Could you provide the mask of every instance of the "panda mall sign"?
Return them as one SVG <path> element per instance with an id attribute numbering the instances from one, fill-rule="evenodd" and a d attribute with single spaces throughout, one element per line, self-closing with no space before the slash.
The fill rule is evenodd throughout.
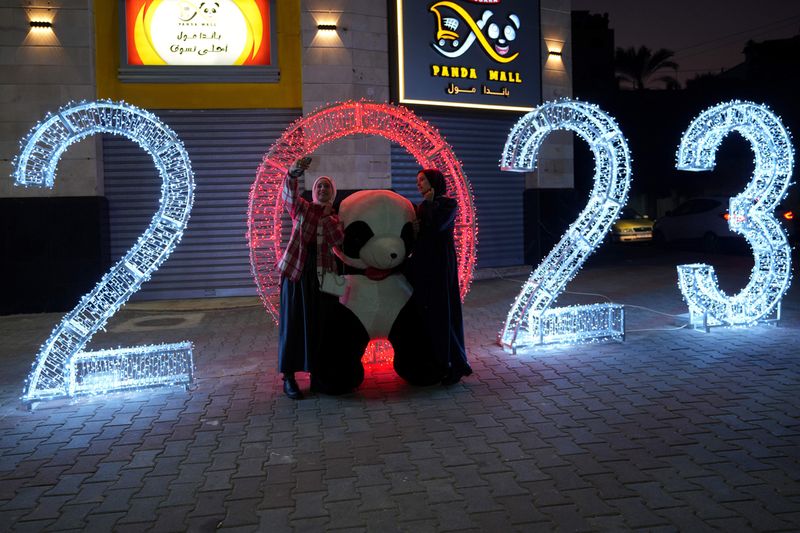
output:
<path id="1" fill-rule="evenodd" d="M 395 99 L 401 104 L 409 104 L 517 111 L 529 111 L 541 101 L 540 36 L 539 0 L 396 0 L 393 14 L 395 65 Z"/>

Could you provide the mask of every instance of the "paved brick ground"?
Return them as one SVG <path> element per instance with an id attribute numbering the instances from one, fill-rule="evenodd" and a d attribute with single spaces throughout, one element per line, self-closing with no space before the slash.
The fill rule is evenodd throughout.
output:
<path id="1" fill-rule="evenodd" d="M 686 317 L 655 314 L 636 305 L 678 316 L 686 312 L 675 284 L 674 260 L 635 259 L 590 265 L 569 288 L 574 292 L 601 293 L 629 306 L 627 342 L 541 349 L 514 357 L 501 351 L 493 341 L 520 283 L 506 279 L 475 282 L 465 307 L 469 351 L 476 374 L 453 387 L 409 388 L 385 366 L 371 367 L 359 392 L 339 398 L 314 396 L 297 403 L 282 396 L 276 368 L 276 330 L 255 300 L 241 300 L 238 308 L 211 310 L 174 303 L 159 310 L 152 304 L 127 307 L 92 345 L 102 347 L 189 339 L 196 344 L 197 381 L 190 391 L 175 388 L 45 403 L 30 413 L 17 400 L 34 354 L 60 316 L 55 314 L 0 317 L 2 371 L 0 387 L 0 529 L 64 531 L 209 531 L 502 531 L 509 530 L 788 531 L 800 529 L 800 369 L 797 344 L 800 327 L 800 292 L 794 288 L 786 300 L 780 327 L 760 326 L 750 329 L 718 329 L 706 334 L 680 328 Z M 723 284 L 734 290 L 746 280 L 747 257 L 717 256 Z M 565 303 L 597 301 L 600 297 L 568 294 Z"/>

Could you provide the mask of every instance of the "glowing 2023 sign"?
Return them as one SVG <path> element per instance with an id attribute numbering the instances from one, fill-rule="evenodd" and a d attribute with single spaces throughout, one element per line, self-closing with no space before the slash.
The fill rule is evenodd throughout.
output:
<path id="1" fill-rule="evenodd" d="M 192 344 L 187 342 L 88 352 L 80 352 L 94 335 L 141 286 L 172 252 L 180 240 L 187 223 L 193 200 L 194 179 L 188 155 L 176 134 L 151 113 L 124 103 L 97 101 L 67 105 L 38 124 L 22 142 L 21 152 L 14 162 L 13 176 L 17 185 L 45 187 L 53 187 L 56 168 L 61 156 L 71 144 L 96 133 L 110 133 L 124 136 L 135 142 L 150 154 L 163 181 L 159 208 L 146 231 L 123 257 L 55 328 L 38 353 L 23 396 L 24 401 L 29 402 L 84 393 L 95 393 L 128 388 L 191 382 L 193 369 Z"/>
<path id="2" fill-rule="evenodd" d="M 289 166 L 301 156 L 312 153 L 322 145 L 346 136 L 356 134 L 376 135 L 401 145 L 414 157 L 421 168 L 438 168 L 445 175 L 448 191 L 455 195 L 459 207 L 454 230 L 461 298 L 468 292 L 474 270 L 477 227 L 470 185 L 451 147 L 431 125 L 404 107 L 362 101 L 337 104 L 317 111 L 296 121 L 273 145 L 264 158 L 251 189 L 248 214 L 248 233 L 251 267 L 261 298 L 268 312 L 277 320 L 277 300 L 280 274 L 275 267 L 281 252 L 281 241 L 283 204 L 281 198 L 282 184 Z M 370 359 L 370 354 L 386 352 L 388 343 L 382 343 L 379 350 L 374 342 L 367 347 L 366 359 Z"/>
<path id="3" fill-rule="evenodd" d="M 748 102 L 733 101 L 709 108 L 698 116 L 683 135 L 678 153 L 677 168 L 681 170 L 701 171 L 713 169 L 717 150 L 727 134 L 735 130 L 749 141 L 756 157 L 754 174 L 744 191 L 730 200 L 729 218 L 728 223 L 731 230 L 744 236 L 752 249 L 754 264 L 748 284 L 736 295 L 729 296 L 719 289 L 713 265 L 701 264 L 678 265 L 680 289 L 689 307 L 691 325 L 708 330 L 709 326 L 722 325 L 736 326 L 751 325 L 770 316 L 774 311 L 779 319 L 781 299 L 789 287 L 791 276 L 791 250 L 784 232 L 773 212 L 790 185 L 794 155 L 789 134 L 778 117 L 765 107 Z"/>
<path id="4" fill-rule="evenodd" d="M 557 308 L 550 308 L 588 258 L 600 244 L 626 202 L 631 177 L 629 149 L 622 133 L 612 118 L 592 104 L 567 100 L 544 103 L 521 118 L 512 129 L 504 148 L 500 164 L 503 170 L 522 172 L 536 168 L 538 152 L 546 136 L 556 130 L 573 131 L 589 144 L 595 159 L 594 185 L 588 203 L 561 239 L 531 275 L 511 308 L 499 340 L 504 349 L 514 352 L 521 346 L 624 338 L 624 310 L 621 305 L 605 303 Z"/>

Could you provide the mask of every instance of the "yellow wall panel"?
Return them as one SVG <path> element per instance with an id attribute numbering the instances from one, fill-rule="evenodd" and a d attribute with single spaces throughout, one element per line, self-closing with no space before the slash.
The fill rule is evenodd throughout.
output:
<path id="1" fill-rule="evenodd" d="M 280 82 L 276 83 L 122 83 L 117 77 L 120 61 L 120 47 L 122 42 L 119 13 L 119 1 L 110 1 L 95 2 L 96 71 L 97 97 L 124 101 L 147 109 L 296 108 L 302 108 L 302 56 L 300 26 L 300 0 L 281 0 L 272 15 L 277 17 L 277 40 L 278 56 L 277 65 L 280 70 Z"/>

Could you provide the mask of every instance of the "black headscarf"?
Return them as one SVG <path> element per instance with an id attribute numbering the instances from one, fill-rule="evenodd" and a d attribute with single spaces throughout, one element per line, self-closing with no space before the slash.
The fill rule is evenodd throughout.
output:
<path id="1" fill-rule="evenodd" d="M 424 169 L 419 172 L 424 174 L 429 183 L 434 190 L 434 197 L 446 195 L 447 191 L 446 182 L 442 173 L 437 169 Z"/>

